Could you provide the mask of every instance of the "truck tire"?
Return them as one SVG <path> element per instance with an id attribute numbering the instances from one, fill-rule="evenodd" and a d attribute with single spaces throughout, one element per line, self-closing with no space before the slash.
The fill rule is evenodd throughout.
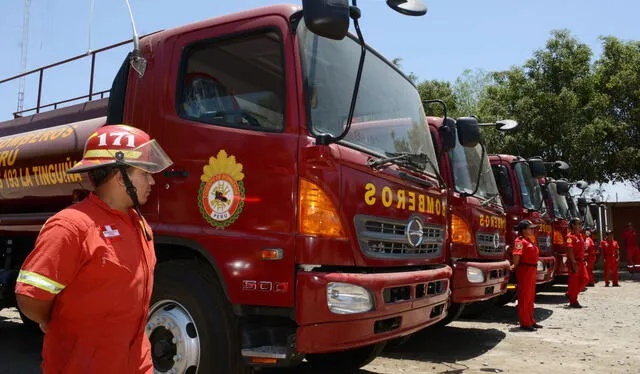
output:
<path id="1" fill-rule="evenodd" d="M 385 346 L 385 342 L 375 344 L 353 349 L 337 352 L 318 354 L 308 354 L 304 357 L 310 365 L 315 369 L 331 371 L 346 372 L 354 371 L 368 364 L 376 358 L 381 353 Z"/>
<path id="2" fill-rule="evenodd" d="M 168 372 L 180 374 L 213 373 L 243 373 L 248 371 L 242 364 L 240 353 L 240 336 L 237 321 L 219 283 L 210 269 L 196 261 L 178 260 L 158 264 L 155 271 L 155 281 L 146 331 L 151 343 L 151 351 L 155 372 Z"/>

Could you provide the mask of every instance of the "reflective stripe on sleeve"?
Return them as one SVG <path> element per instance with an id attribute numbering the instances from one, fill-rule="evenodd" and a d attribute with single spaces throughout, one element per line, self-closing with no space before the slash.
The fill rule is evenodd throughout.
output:
<path id="1" fill-rule="evenodd" d="M 62 291 L 65 287 L 65 286 L 52 280 L 48 278 L 33 272 L 22 270 L 18 274 L 17 282 L 28 284 L 42 290 L 50 293 L 56 295 Z"/>

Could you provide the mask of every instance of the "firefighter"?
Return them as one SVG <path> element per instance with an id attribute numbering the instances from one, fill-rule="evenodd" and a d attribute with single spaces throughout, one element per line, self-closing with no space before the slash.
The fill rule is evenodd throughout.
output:
<path id="1" fill-rule="evenodd" d="M 600 242 L 600 248 L 602 248 L 604 263 L 604 271 L 605 287 L 609 287 L 610 283 L 609 281 L 611 276 L 613 283 L 613 287 L 619 287 L 619 276 L 618 272 L 619 258 L 619 244 L 613 237 L 613 233 L 611 230 L 607 230 L 605 240 Z"/>
<path id="2" fill-rule="evenodd" d="M 153 373 L 149 341 L 144 332 L 153 284 L 153 274 L 156 261 L 151 229 L 140 212 L 139 206 L 146 203 L 154 181 L 151 174 L 162 171 L 172 163 L 157 142 L 142 131 L 125 125 L 112 125 L 99 128 L 86 141 L 82 160 L 74 165 L 67 173 L 87 173 L 95 189 L 86 199 L 57 213 L 45 223 L 35 243 L 35 247 L 23 264 L 17 280 L 16 291 L 19 309 L 29 318 L 38 323 L 44 333 L 42 370 L 44 374 L 119 373 Z"/>
<path id="3" fill-rule="evenodd" d="M 582 221 L 578 218 L 572 218 L 569 223 L 570 232 L 567 236 L 566 241 L 567 255 L 569 268 L 568 291 L 566 295 L 569 299 L 569 306 L 572 308 L 583 308 L 578 301 L 578 295 L 585 287 L 589 280 L 585 256 L 586 254 L 585 239 L 582 233 Z"/>
<path id="4" fill-rule="evenodd" d="M 628 271 L 633 272 L 636 270 L 635 267 L 640 265 L 640 250 L 638 247 L 638 241 L 636 232 L 633 226 L 633 223 L 629 222 L 626 226 L 626 228 L 622 235 L 625 245 L 627 257 L 627 267 Z M 637 270 L 640 271 L 640 269 Z"/>
<path id="5" fill-rule="evenodd" d="M 528 220 L 522 220 L 514 229 L 519 233 L 514 242 L 512 271 L 516 272 L 518 288 L 518 302 L 517 306 L 520 328 L 526 331 L 536 331 L 537 328 L 543 328 L 534 320 L 534 304 L 536 284 L 536 276 L 539 251 L 533 240 L 534 234 L 534 230 L 537 226 Z"/>
<path id="6" fill-rule="evenodd" d="M 595 285 L 594 269 L 597 258 L 597 251 L 594 240 L 593 241 L 591 230 L 587 229 L 584 232 L 585 238 L 585 242 L 587 257 L 587 264 L 588 276 L 589 280 L 587 284 L 588 287 L 594 287 Z"/>

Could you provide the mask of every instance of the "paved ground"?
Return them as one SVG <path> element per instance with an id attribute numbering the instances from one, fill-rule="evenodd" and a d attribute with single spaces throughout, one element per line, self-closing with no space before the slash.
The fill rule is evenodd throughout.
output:
<path id="1" fill-rule="evenodd" d="M 633 280 L 625 274 L 620 288 L 605 288 L 602 282 L 580 295 L 580 301 L 586 307 L 580 310 L 566 308 L 566 285 L 556 285 L 548 292 L 540 293 L 536 300 L 536 317 L 545 327 L 533 333 L 520 331 L 517 327 L 515 304 L 509 304 L 501 308 L 496 308 L 477 319 L 457 321 L 442 329 L 427 329 L 414 335 L 405 345 L 399 348 L 386 350 L 381 356 L 363 369 L 360 373 L 525 373 L 640 373 L 640 273 Z M 41 335 L 25 331 L 15 310 L 0 311 L 0 374 L 30 374 L 39 372 Z M 271 370 L 267 373 L 318 373 L 303 367 L 292 370 Z"/>

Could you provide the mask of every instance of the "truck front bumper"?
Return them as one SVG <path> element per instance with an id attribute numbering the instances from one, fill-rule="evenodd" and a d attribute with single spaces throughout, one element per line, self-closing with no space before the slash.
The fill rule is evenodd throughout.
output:
<path id="1" fill-rule="evenodd" d="M 303 353 L 323 353 L 360 347 L 407 335 L 431 325 L 444 318 L 450 293 L 449 280 L 453 271 L 449 266 L 443 265 L 435 269 L 387 273 L 341 273 L 299 272 L 297 277 L 296 298 L 296 320 L 298 324 L 296 340 L 296 351 Z M 329 310 L 327 290 L 331 283 L 344 283 L 365 288 L 371 296 L 374 307 L 368 312 L 349 314 L 337 314 Z"/>
<path id="2" fill-rule="evenodd" d="M 556 260 L 554 256 L 546 256 L 544 257 L 539 257 L 539 261 L 543 262 L 544 270 L 538 270 L 536 276 L 536 284 L 544 284 L 553 281 L 554 277 Z"/>
<path id="3" fill-rule="evenodd" d="M 555 276 L 567 276 L 569 272 L 568 271 L 567 263 L 568 259 L 566 254 L 562 253 L 559 253 L 555 254 Z"/>
<path id="4" fill-rule="evenodd" d="M 486 300 L 500 295 L 506 292 L 507 283 L 509 278 L 509 270 L 510 266 L 508 260 L 502 261 L 486 262 L 458 261 L 454 263 L 454 269 L 452 283 L 452 302 L 457 303 L 467 303 Z M 484 276 L 484 280 L 477 283 L 472 283 L 468 275 L 469 268 L 476 272 L 481 272 Z"/>

